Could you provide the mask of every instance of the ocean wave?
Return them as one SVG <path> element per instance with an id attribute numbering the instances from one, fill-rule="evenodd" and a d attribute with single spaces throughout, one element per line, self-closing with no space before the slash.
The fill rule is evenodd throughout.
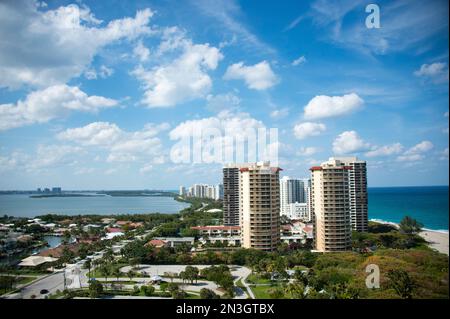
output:
<path id="1" fill-rule="evenodd" d="M 393 221 L 388 221 L 380 219 L 369 219 L 369 221 L 378 222 L 376 223 L 388 224 L 397 227 L 399 227 L 399 223 L 391 222 Z M 449 232 L 449 230 L 442 229 L 438 229 L 422 228 L 423 231 L 428 231 L 442 233 L 448 234 Z"/>

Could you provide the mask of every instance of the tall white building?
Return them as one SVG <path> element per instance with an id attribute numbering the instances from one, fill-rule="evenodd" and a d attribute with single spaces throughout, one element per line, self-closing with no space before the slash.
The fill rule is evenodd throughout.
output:
<path id="1" fill-rule="evenodd" d="M 179 189 L 179 195 L 181 196 L 185 196 L 186 194 L 186 188 L 184 186 L 180 186 Z"/>
<path id="2" fill-rule="evenodd" d="M 309 202 L 310 186 L 310 179 L 296 179 L 285 176 L 280 181 L 280 214 L 285 215 L 292 219 L 298 219 L 299 213 L 303 216 L 301 219 L 305 220 L 309 218 L 310 214 Z M 290 205 L 295 204 L 297 205 Z"/>
<path id="3" fill-rule="evenodd" d="M 338 160 L 349 168 L 348 171 L 349 195 L 350 205 L 350 213 L 352 229 L 359 232 L 368 232 L 368 206 L 367 183 L 367 176 L 366 161 L 358 160 L 357 157 L 334 157 L 329 160 Z"/>
<path id="4" fill-rule="evenodd" d="M 297 202 L 300 203 L 302 192 L 303 194 L 303 186 L 301 180 L 292 178 L 285 176 L 280 179 L 280 215 L 287 215 L 289 208 L 289 204 Z"/>

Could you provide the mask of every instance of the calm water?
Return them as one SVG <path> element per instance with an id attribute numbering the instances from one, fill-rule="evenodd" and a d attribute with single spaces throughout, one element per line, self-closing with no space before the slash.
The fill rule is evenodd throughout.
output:
<path id="1" fill-rule="evenodd" d="M 153 213 L 157 212 L 164 213 L 176 213 L 180 210 L 189 206 L 189 204 L 176 201 L 171 197 L 145 196 L 147 197 L 115 197 L 109 196 L 87 197 L 64 197 L 42 198 L 30 198 L 29 195 L 0 195 L 0 215 L 6 214 L 11 216 L 26 217 L 32 217 L 49 213 L 69 215 L 88 214 L 97 214 L 101 215 L 114 214 L 130 214 Z"/>
<path id="2" fill-rule="evenodd" d="M 425 228 L 436 230 L 449 230 L 449 190 L 448 186 L 437 187 L 406 187 L 384 188 L 369 188 L 369 219 L 377 219 L 397 223 L 406 215 L 410 216 L 423 223 Z"/>
<path id="3" fill-rule="evenodd" d="M 127 213 L 131 214 L 159 212 L 164 213 L 175 213 L 190 205 L 176 201 L 169 197 L 76 197 L 56 198 L 42 198 L 36 199 L 30 198 L 26 195 L 0 195 L 0 214 L 28 217 L 50 213 L 73 215 L 82 214 L 112 214 Z M 376 219 L 398 223 L 406 214 L 423 223 L 426 228 L 437 230 L 449 230 L 449 188 L 445 187 L 406 187 L 384 188 L 369 188 L 369 219 Z"/>

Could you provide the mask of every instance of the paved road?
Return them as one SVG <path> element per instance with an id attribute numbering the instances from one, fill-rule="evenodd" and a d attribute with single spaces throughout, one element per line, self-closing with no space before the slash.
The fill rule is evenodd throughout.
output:
<path id="1" fill-rule="evenodd" d="M 12 294 L 6 297 L 9 299 L 18 299 L 16 298 L 31 299 L 32 294 L 36 296 L 36 299 L 40 299 L 45 298 L 45 295 L 49 295 L 54 293 L 58 290 L 63 291 L 64 289 L 64 277 L 62 272 L 58 272 L 50 275 L 27 286 L 23 288 L 20 293 Z M 39 292 L 44 289 L 50 292 L 44 295 Z M 66 280 L 66 284 L 70 284 L 70 279 Z"/>

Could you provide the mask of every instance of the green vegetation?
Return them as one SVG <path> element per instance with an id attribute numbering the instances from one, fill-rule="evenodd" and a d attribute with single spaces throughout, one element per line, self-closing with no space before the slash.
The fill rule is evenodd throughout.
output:
<path id="1" fill-rule="evenodd" d="M 0 276 L 0 294 L 4 294 L 15 290 L 18 285 L 21 285 L 26 284 L 36 279 L 36 277 L 29 276 L 25 277 L 23 277 L 12 275 L 4 275 Z"/>

